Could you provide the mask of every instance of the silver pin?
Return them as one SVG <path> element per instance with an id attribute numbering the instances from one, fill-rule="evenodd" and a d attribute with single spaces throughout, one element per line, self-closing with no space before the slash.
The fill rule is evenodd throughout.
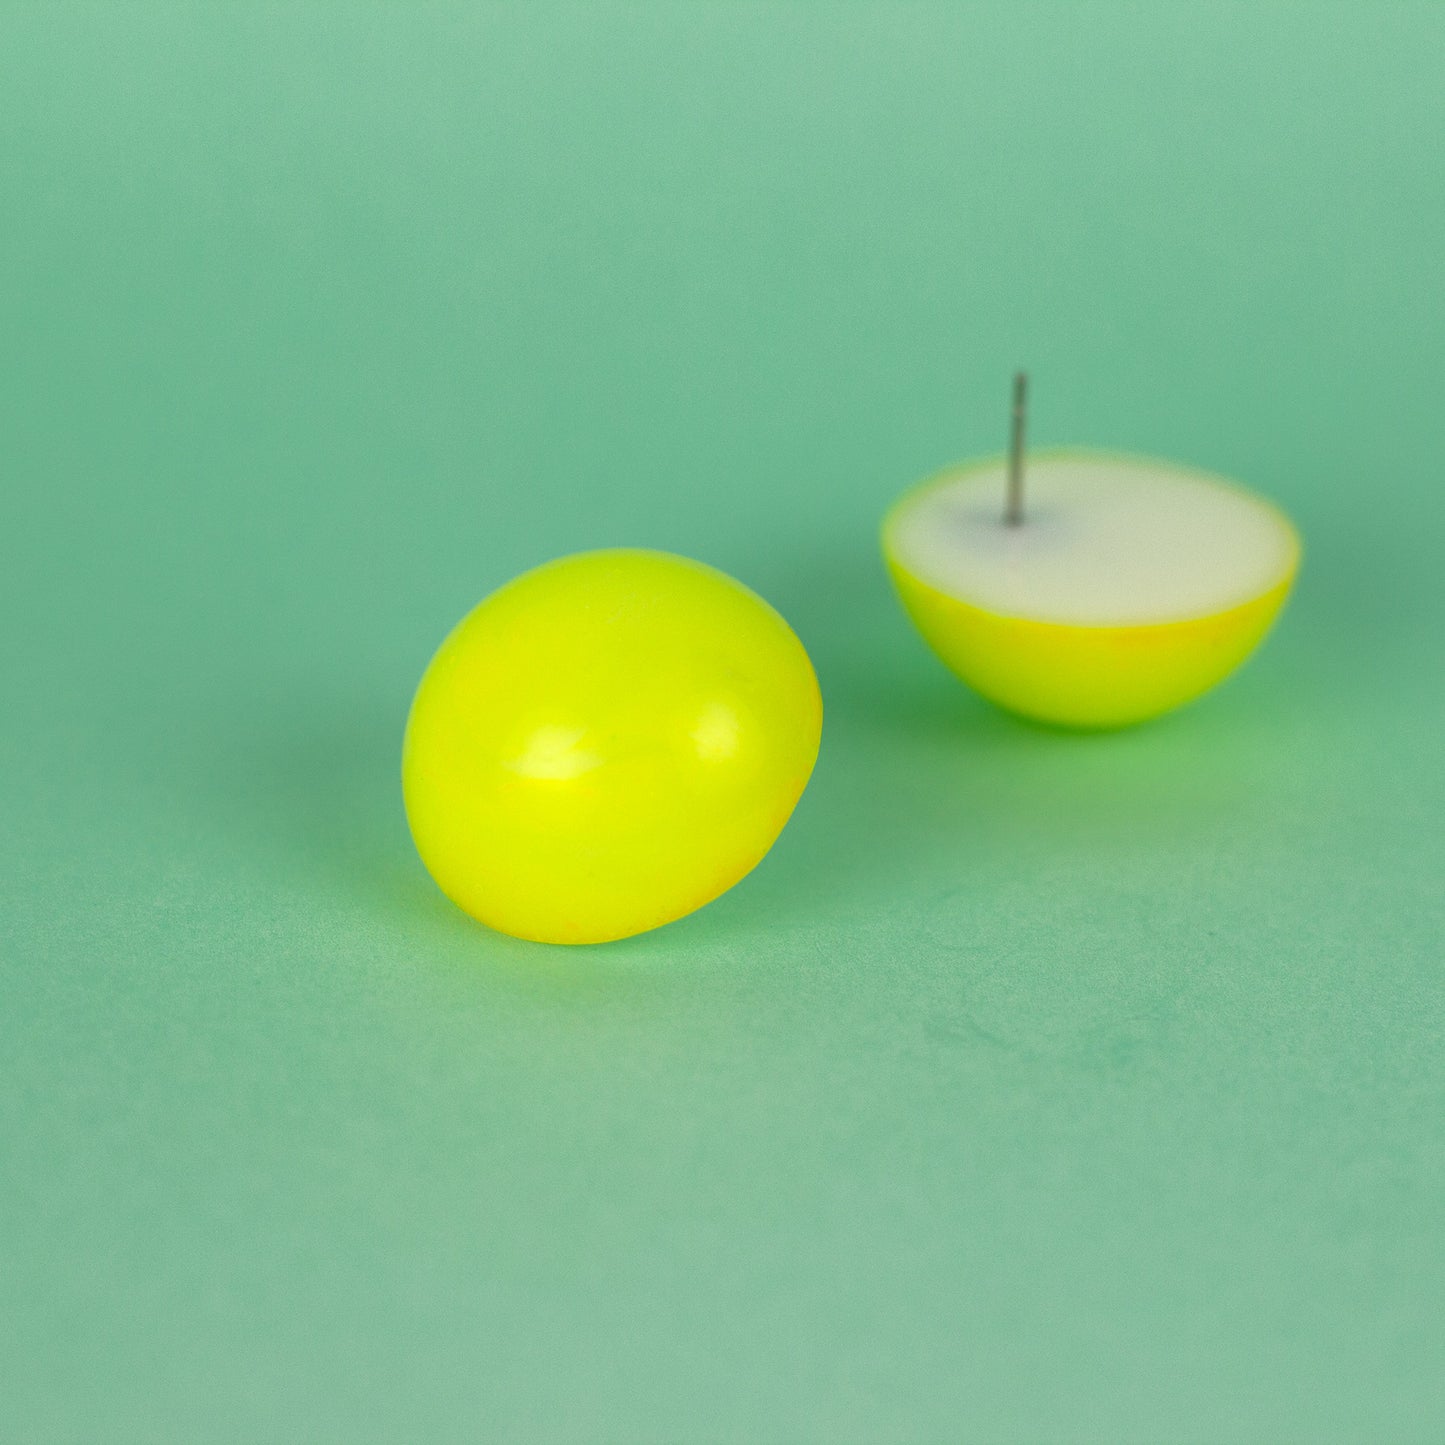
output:
<path id="1" fill-rule="evenodd" d="M 1022 370 L 1015 374 L 1013 385 L 1012 428 L 1008 467 L 1008 489 L 1004 518 L 1006 525 L 1017 526 L 1023 522 L 1023 476 L 1027 403 L 1027 374 Z"/>

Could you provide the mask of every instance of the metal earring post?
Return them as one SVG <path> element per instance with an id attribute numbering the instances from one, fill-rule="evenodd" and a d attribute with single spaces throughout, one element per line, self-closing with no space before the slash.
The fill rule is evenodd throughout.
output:
<path id="1" fill-rule="evenodd" d="M 1027 402 L 1027 373 L 1020 371 L 1013 377 L 1012 428 L 1008 467 L 1008 489 L 1004 518 L 1006 525 L 1017 526 L 1023 522 L 1023 475 Z"/>

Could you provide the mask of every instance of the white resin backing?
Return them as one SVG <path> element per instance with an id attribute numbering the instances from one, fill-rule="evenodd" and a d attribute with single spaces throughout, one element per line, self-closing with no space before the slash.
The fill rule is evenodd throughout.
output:
<path id="1" fill-rule="evenodd" d="M 1150 460 L 1104 454 L 1046 454 L 1029 459 L 1025 470 L 1023 523 L 1005 525 L 1006 466 L 1002 460 L 948 475 L 902 499 L 887 523 L 886 547 L 894 561 L 920 580 L 951 596 L 998 614 L 1079 625 L 1124 625 L 1165 622 L 1205 616 L 1243 604 L 1283 581 L 1297 563 L 1297 537 L 1283 514 L 1261 499 L 1225 481 Z"/>

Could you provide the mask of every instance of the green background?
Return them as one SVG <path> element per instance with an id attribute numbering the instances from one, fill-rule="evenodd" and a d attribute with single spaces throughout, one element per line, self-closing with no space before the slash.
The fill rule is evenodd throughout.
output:
<path id="1" fill-rule="evenodd" d="M 1445 761 L 1445 180 L 1445 6 L 989 5 L 261 6 L 3 4 L 0 29 L 0 1436 L 9 1441 L 1442 1441 L 1445 1437 Z M 733 571 L 783 610 L 815 656 L 828 710 L 821 763 L 795 820 L 752 878 L 689 920 L 620 945 L 566 952 L 487 934 L 441 900 L 411 852 L 398 795 L 399 739 L 411 687 L 451 622 L 504 578 L 556 553 L 619 542 L 673 548 Z M 874 551 L 876 518 L 902 487 L 952 459 L 1002 446 L 1010 369 L 1033 368 L 1035 437 L 1163 454 L 1240 477 L 1282 501 L 1309 548 L 1299 593 L 1261 657 L 1217 695 L 1157 726 L 1094 738 L 1027 728 L 974 701 L 923 649 L 891 599 Z"/>

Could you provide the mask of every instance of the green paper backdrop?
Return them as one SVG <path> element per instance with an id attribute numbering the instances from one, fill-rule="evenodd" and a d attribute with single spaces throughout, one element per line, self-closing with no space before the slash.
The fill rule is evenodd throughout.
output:
<path id="1" fill-rule="evenodd" d="M 1394 1441 L 1445 1440 L 1445 477 L 1445 8 L 1432 4 L 75 5 L 10 3 L 0 14 L 0 1428 L 4 1441 Z M 411 853 L 398 797 L 398 741 L 411 689 L 440 636 L 485 591 L 547 556 L 620 542 L 670 548 L 730 569 L 785 612 L 815 656 L 828 710 L 822 759 L 799 813 L 761 869 L 711 908 L 657 933 L 603 949 L 558 951 L 487 934 L 441 900 Z M 1291 510 L 1309 549 L 1299 593 L 1265 652 L 1219 694 L 1161 724 L 1102 738 L 1032 730 L 975 702 L 922 648 L 888 594 L 873 535 L 885 504 L 921 474 L 1004 443 L 1010 371 L 1033 369 L 1033 438 L 1155 452 L 1240 477 Z"/>

